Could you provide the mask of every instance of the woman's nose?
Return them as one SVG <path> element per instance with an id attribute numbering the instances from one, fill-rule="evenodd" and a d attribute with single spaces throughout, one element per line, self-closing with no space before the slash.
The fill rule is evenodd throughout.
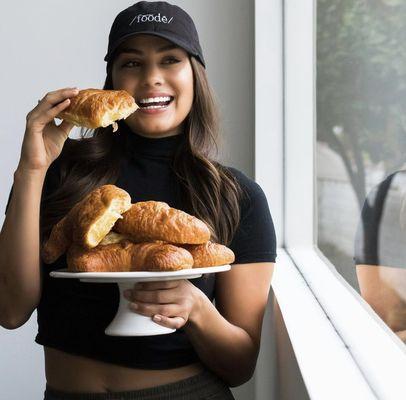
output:
<path id="1" fill-rule="evenodd" d="M 164 79 L 159 67 L 156 65 L 147 65 L 149 66 L 145 66 L 143 76 L 143 84 L 146 86 L 154 86 L 158 84 L 159 85 L 163 83 Z"/>

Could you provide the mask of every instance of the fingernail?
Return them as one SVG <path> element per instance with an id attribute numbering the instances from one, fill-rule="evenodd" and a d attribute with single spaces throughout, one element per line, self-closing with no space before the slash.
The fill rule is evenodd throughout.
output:
<path id="1" fill-rule="evenodd" d="M 157 315 L 156 314 L 153 318 L 154 320 L 159 322 L 160 321 L 163 319 L 159 316 Z"/>
<path id="2" fill-rule="evenodd" d="M 138 304 L 134 303 L 130 303 L 130 307 L 133 309 L 138 309 L 139 308 Z"/>

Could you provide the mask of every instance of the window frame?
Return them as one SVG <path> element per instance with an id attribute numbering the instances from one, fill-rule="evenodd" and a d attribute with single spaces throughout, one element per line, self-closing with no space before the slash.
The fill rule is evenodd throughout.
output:
<path id="1" fill-rule="evenodd" d="M 279 246 L 276 266 L 272 284 L 306 387 L 312 399 L 339 398 L 396 398 L 406 390 L 404 375 L 406 368 L 406 348 L 399 338 L 393 333 L 354 289 L 350 286 L 329 261 L 316 247 L 317 239 L 316 169 L 315 156 L 316 132 L 316 32 L 317 0 L 255 0 L 255 89 L 255 178 L 266 194 L 273 217 Z"/>

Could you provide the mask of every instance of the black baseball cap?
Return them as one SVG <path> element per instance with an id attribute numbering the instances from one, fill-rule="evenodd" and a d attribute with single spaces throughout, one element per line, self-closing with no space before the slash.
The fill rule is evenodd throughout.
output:
<path id="1" fill-rule="evenodd" d="M 137 34 L 149 34 L 161 37 L 170 41 L 182 48 L 196 58 L 205 68 L 205 63 L 196 28 L 192 18 L 181 8 L 163 1 L 139 1 L 121 12 L 117 15 L 112 25 L 109 36 L 108 50 L 104 59 L 108 64 L 113 58 L 115 51 L 122 42 L 126 39 Z"/>

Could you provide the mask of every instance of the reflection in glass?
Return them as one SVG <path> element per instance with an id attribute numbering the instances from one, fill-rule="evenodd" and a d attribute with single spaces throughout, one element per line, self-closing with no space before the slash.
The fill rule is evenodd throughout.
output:
<path id="1" fill-rule="evenodd" d="M 317 181 L 318 201 L 317 208 L 318 246 L 352 286 L 356 288 L 387 325 L 406 341 L 406 295 L 406 40 L 406 1 L 400 0 L 317 0 Z"/>

